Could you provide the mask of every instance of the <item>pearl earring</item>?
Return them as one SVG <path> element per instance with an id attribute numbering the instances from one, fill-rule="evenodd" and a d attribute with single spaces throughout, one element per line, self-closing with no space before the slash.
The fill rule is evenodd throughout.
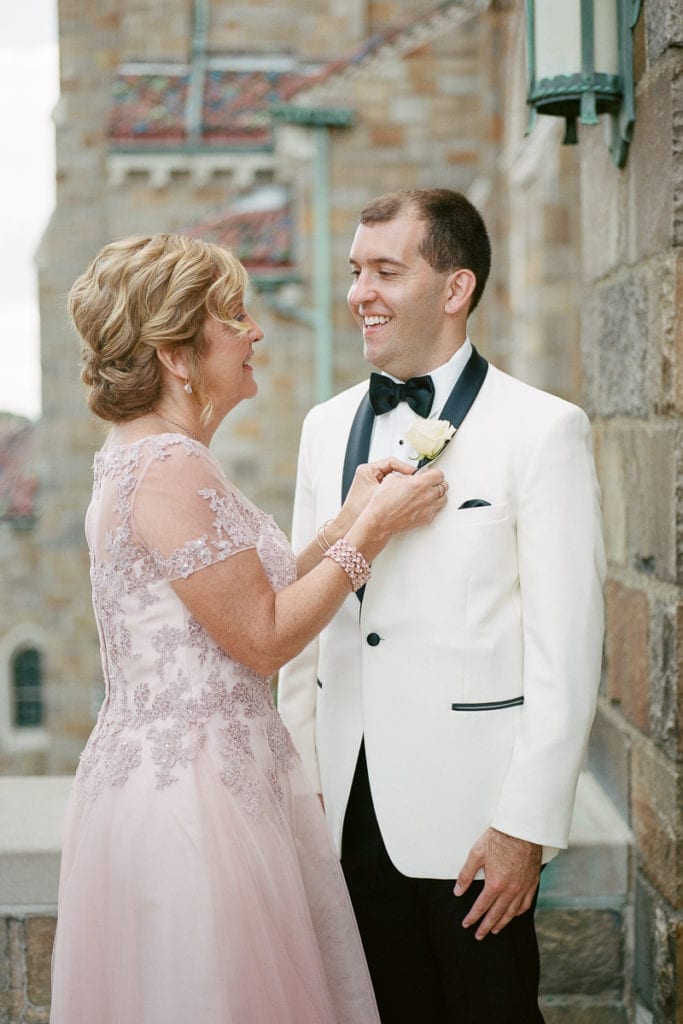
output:
<path id="1" fill-rule="evenodd" d="M 185 392 L 189 394 L 192 394 L 193 390 L 192 386 L 189 381 L 186 381 L 184 388 Z"/>

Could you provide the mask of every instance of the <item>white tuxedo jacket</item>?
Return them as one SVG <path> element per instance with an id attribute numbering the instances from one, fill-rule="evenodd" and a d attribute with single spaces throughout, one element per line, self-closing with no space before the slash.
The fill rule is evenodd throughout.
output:
<path id="1" fill-rule="evenodd" d="M 365 744 L 374 808 L 388 852 L 398 870 L 413 877 L 455 878 L 474 842 L 488 826 L 544 846 L 544 861 L 566 846 L 576 787 L 595 708 L 602 652 L 604 559 L 599 498 L 588 419 L 579 408 L 489 368 L 477 399 L 438 463 L 449 481 L 448 504 L 429 526 L 395 537 L 375 560 L 362 603 L 352 593 L 320 637 L 280 672 L 279 706 L 313 782 L 323 794 L 330 830 L 340 851 L 344 816 L 362 736 Z M 299 551 L 340 508 L 342 471 L 350 427 L 368 386 L 365 382 L 312 409 L 303 425 L 294 513 L 293 545 Z M 475 498 L 490 503 L 483 507 L 459 508 Z"/>

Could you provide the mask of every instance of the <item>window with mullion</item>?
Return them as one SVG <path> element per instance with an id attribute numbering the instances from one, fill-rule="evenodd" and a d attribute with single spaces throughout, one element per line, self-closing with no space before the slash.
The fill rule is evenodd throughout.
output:
<path id="1" fill-rule="evenodd" d="M 35 648 L 25 648 L 14 656 L 12 665 L 13 724 L 15 728 L 34 728 L 42 726 L 44 714 L 42 687 L 42 668 L 40 651 Z"/>

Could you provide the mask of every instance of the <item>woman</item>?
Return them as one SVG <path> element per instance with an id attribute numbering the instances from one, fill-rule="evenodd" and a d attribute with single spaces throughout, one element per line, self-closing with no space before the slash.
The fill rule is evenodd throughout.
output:
<path id="1" fill-rule="evenodd" d="M 70 312 L 83 342 L 83 374 L 93 412 L 113 424 L 105 447 L 95 456 L 93 497 L 86 517 L 93 595 L 107 689 L 103 706 L 80 762 L 67 814 L 53 970 L 52 1024 L 373 1024 L 378 1018 L 358 934 L 318 800 L 304 780 L 298 757 L 271 701 L 268 677 L 309 642 L 369 574 L 369 564 L 394 534 L 429 522 L 446 501 L 443 475 L 435 469 L 418 473 L 392 460 L 360 468 L 345 504 L 296 561 L 277 525 L 228 482 L 206 446 L 227 412 L 257 391 L 250 359 L 262 332 L 243 307 L 246 271 L 228 250 L 180 236 L 160 235 L 119 241 L 105 246 L 69 294 Z"/>

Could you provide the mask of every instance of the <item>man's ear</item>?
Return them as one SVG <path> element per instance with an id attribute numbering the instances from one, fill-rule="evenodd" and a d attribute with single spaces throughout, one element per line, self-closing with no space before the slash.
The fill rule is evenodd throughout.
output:
<path id="1" fill-rule="evenodd" d="M 473 293 L 476 287 L 476 277 L 471 270 L 464 268 L 455 271 L 449 275 L 447 283 L 447 297 L 444 310 L 447 314 L 454 315 L 463 311 L 467 312 L 471 303 Z"/>
<path id="2" fill-rule="evenodd" d="M 156 354 L 159 361 L 164 369 L 183 383 L 188 379 L 190 375 L 182 348 L 166 349 L 168 348 L 157 348 Z"/>

